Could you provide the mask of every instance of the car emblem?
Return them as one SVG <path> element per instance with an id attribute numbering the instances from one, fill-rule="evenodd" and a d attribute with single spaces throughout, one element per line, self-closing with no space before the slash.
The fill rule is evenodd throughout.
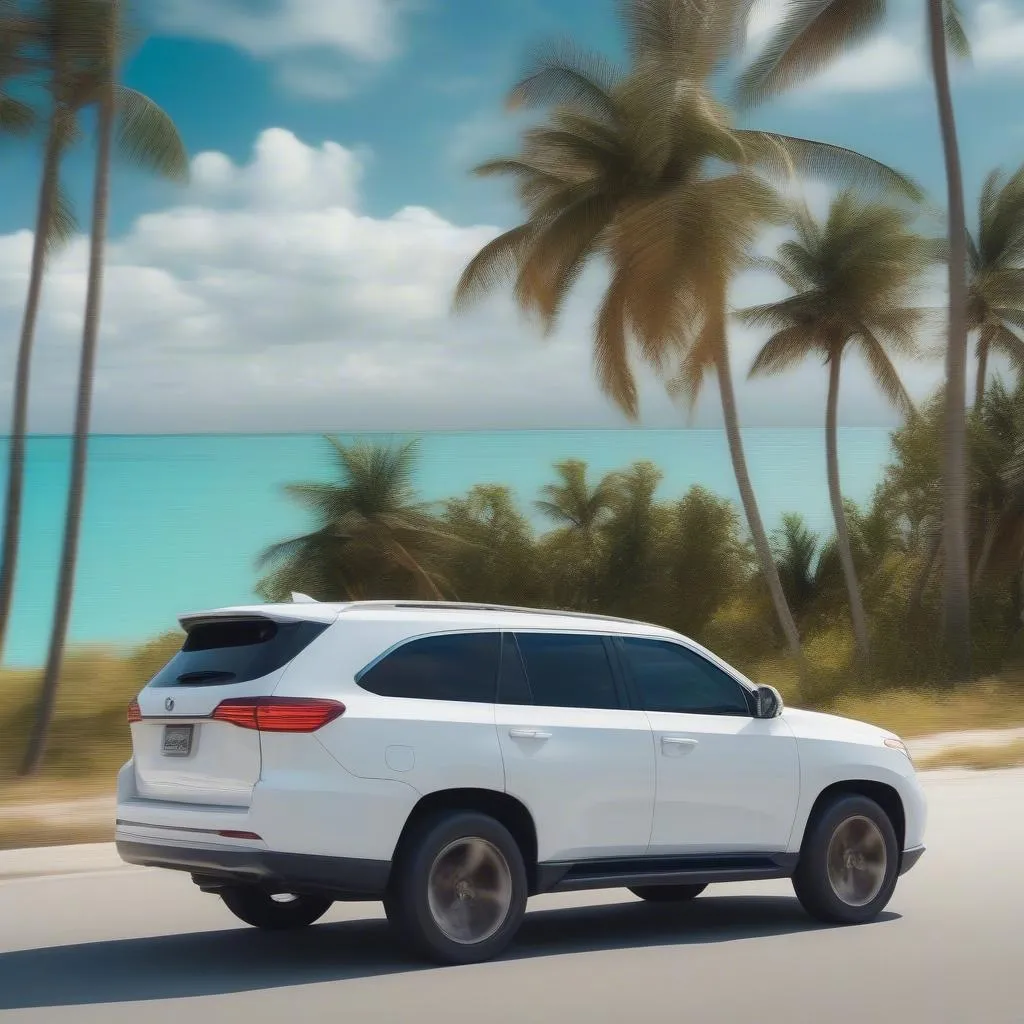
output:
<path id="1" fill-rule="evenodd" d="M 165 710 L 169 712 L 173 711 L 175 706 L 175 702 L 172 698 L 168 697 L 164 703 Z"/>

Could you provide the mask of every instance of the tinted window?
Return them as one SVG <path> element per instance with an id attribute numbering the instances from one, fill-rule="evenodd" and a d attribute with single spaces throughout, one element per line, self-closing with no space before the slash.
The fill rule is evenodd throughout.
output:
<path id="1" fill-rule="evenodd" d="M 502 650 L 497 703 L 508 705 L 529 705 L 534 703 L 517 643 L 515 635 L 507 632 L 502 638 Z"/>
<path id="2" fill-rule="evenodd" d="M 734 680 L 700 655 L 676 644 L 664 641 L 624 638 L 622 644 L 642 709 L 650 711 L 705 714 L 724 714 L 749 715 L 750 711 L 743 688 Z"/>
<path id="3" fill-rule="evenodd" d="M 364 689 L 383 696 L 467 702 L 494 703 L 500 648 L 500 633 L 472 633 L 426 637 L 411 641 L 397 648 L 357 676 L 357 682 Z"/>
<path id="4" fill-rule="evenodd" d="M 603 637 L 567 634 L 518 633 L 516 637 L 523 659 L 534 704 L 539 706 L 608 709 L 621 707 Z"/>
<path id="5" fill-rule="evenodd" d="M 156 687 L 170 687 L 184 685 L 221 685 L 244 682 L 263 677 L 285 666 L 327 628 L 327 624 L 302 621 L 279 623 L 263 618 L 210 620 L 198 623 L 190 628 L 182 648 L 153 679 L 150 685 Z"/>

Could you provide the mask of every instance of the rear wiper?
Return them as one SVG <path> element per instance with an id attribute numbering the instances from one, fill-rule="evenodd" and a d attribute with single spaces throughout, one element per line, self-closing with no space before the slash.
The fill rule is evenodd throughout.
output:
<path id="1" fill-rule="evenodd" d="M 236 674 L 233 672 L 222 670 L 196 670 L 198 671 L 187 672 L 182 674 L 177 677 L 177 682 L 185 684 L 210 682 L 215 681 L 225 681 L 234 679 Z"/>

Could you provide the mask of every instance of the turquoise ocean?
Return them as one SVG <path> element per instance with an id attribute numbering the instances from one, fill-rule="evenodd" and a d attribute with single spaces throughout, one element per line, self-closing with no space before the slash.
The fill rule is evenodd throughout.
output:
<path id="1" fill-rule="evenodd" d="M 71 643 L 134 643 L 174 627 L 179 612 L 254 600 L 255 557 L 269 543 L 303 531 L 307 524 L 301 511 L 282 494 L 283 483 L 332 479 L 332 460 L 322 435 L 246 435 L 122 436 L 102 435 L 92 438 L 83 535 L 71 631 Z M 678 497 L 695 483 L 738 501 L 724 434 L 717 430 L 630 429 L 429 433 L 416 435 L 421 441 L 417 486 L 424 500 L 439 500 L 464 492 L 477 482 L 511 485 L 528 515 L 539 487 L 552 478 L 552 463 L 571 456 L 587 461 L 594 476 L 644 458 L 653 462 L 665 473 L 658 497 Z M 67 437 L 35 436 L 29 442 L 22 545 L 7 656 L 9 665 L 39 665 L 44 657 L 53 604 L 67 484 L 70 443 Z M 822 429 L 764 428 L 744 431 L 749 464 L 765 520 L 774 529 L 788 510 L 803 513 L 811 527 L 825 535 L 831 529 Z M 860 503 L 868 501 L 891 455 L 888 430 L 855 428 L 841 431 L 840 456 L 845 496 Z M 366 440 L 393 442 L 410 435 L 360 434 Z"/>

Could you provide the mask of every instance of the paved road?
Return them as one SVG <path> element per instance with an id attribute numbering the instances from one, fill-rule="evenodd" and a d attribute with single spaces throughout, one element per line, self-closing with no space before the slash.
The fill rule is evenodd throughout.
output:
<path id="1" fill-rule="evenodd" d="M 397 955 L 377 906 L 338 907 L 322 924 L 294 937 L 272 936 L 237 926 L 215 898 L 200 894 L 186 877 L 141 869 L 0 883 L 0 1021 L 147 1023 L 239 1020 L 252 1024 L 285 1021 L 387 1022 L 629 1024 L 643 1014 L 670 1022 L 810 1022 L 824 1024 L 891 1018 L 903 1024 L 999 1024 L 1024 1021 L 1024 918 L 1024 771 L 994 773 L 935 773 L 927 776 L 931 805 L 928 855 L 902 881 L 884 919 L 867 927 L 840 929 L 814 927 L 805 919 L 785 883 L 717 887 L 686 908 L 651 907 L 619 891 L 536 899 L 515 951 L 499 963 L 456 969 L 425 969 Z"/>

